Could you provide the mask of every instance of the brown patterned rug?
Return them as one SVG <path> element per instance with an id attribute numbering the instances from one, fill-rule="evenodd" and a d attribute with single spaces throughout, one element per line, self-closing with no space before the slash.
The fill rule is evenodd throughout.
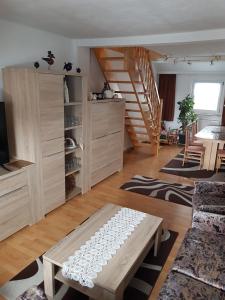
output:
<path id="1" fill-rule="evenodd" d="M 166 173 L 188 178 L 205 179 L 205 178 L 210 179 L 216 173 L 213 171 L 209 171 L 205 169 L 199 170 L 199 163 L 193 160 L 190 160 L 183 165 L 185 166 L 182 166 L 183 156 L 183 151 L 182 151 L 168 163 L 159 171 L 165 173 Z M 225 171 L 223 168 L 219 171 L 223 172 Z"/>
<path id="2" fill-rule="evenodd" d="M 153 248 L 148 254 L 132 280 L 125 291 L 124 300 L 147 300 L 156 282 L 173 246 L 178 235 L 178 233 L 173 231 L 164 231 L 162 238 L 162 242 L 157 257 L 153 256 Z M 17 299 L 24 300 L 37 300 L 46 299 L 44 294 L 42 257 L 40 257 L 32 263 L 16 276 L 0 288 L 0 294 L 8 300 L 13 300 Z M 88 297 L 56 281 L 56 295 L 53 300 L 88 300 Z M 36 286 L 32 291 L 32 297 L 31 292 L 23 293 L 29 290 L 32 286 Z M 22 293 L 24 296 L 19 297 Z"/>
<path id="3" fill-rule="evenodd" d="M 127 191 L 133 192 L 147 196 L 164 200 L 187 206 L 192 207 L 192 196 L 194 191 L 194 187 L 180 184 L 176 183 L 171 183 L 157 179 L 147 177 L 138 175 L 135 175 L 130 181 L 122 185 L 121 188 Z"/>

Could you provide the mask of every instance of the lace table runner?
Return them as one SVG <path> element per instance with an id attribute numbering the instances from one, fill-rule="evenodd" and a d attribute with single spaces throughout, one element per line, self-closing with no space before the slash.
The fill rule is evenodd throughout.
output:
<path id="1" fill-rule="evenodd" d="M 124 243 L 138 225 L 144 218 L 147 214 L 127 208 L 121 208 L 118 212 L 91 237 L 85 244 L 81 246 L 79 250 L 75 251 L 74 255 L 69 257 L 67 261 L 63 263 L 62 273 L 65 278 L 77 281 L 82 285 L 90 288 L 94 287 L 93 279 L 97 277 L 97 273 L 102 271 L 103 266 L 115 255 L 117 251 Z"/>

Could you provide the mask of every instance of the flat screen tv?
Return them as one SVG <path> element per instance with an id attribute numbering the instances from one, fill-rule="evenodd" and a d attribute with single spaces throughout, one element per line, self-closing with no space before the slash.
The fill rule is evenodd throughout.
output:
<path id="1" fill-rule="evenodd" d="M 0 165 L 2 165 L 8 162 L 9 162 L 9 156 L 8 143 L 7 134 L 6 119 L 5 110 L 5 106 L 4 102 L 0 102 Z"/>

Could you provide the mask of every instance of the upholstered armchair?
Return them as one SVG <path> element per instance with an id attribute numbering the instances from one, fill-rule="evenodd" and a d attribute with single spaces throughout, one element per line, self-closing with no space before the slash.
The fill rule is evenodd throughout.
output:
<path id="1" fill-rule="evenodd" d="M 195 182 L 195 192 L 193 196 L 193 212 L 192 227 L 197 228 L 203 231 L 213 232 L 223 234 L 225 235 L 225 183 L 207 182 Z"/>

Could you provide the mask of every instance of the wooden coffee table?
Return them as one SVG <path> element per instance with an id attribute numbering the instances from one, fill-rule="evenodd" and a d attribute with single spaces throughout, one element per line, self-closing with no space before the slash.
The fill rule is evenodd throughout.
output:
<path id="1" fill-rule="evenodd" d="M 79 291 L 93 299 L 100 300 L 119 300 L 123 299 L 123 292 L 154 244 L 154 255 L 156 255 L 161 241 L 162 223 L 163 219 L 148 214 L 136 228 L 118 251 L 103 269 L 94 280 L 94 288 L 83 287 L 76 281 L 66 279 L 62 276 L 61 271 L 62 266 L 65 261 L 88 240 L 94 235 L 96 231 L 106 223 L 122 207 L 112 204 L 108 204 L 99 210 L 61 241 L 58 243 L 43 256 L 44 278 L 45 292 L 49 299 L 53 299 L 55 291 L 55 279 Z"/>

